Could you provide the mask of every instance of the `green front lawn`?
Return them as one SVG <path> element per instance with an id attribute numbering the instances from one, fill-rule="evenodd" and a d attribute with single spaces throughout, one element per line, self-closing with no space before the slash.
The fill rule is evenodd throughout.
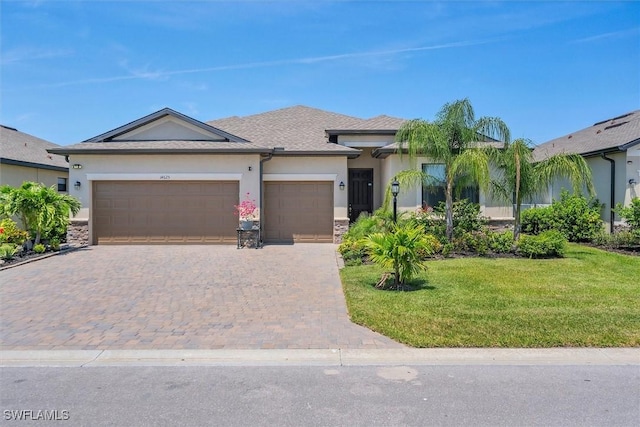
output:
<path id="1" fill-rule="evenodd" d="M 541 260 L 510 258 L 467 258 L 436 260 L 428 263 L 429 269 L 411 283 L 412 290 L 404 292 L 378 290 L 373 288 L 383 272 L 377 267 L 372 265 L 346 267 L 340 271 L 348 307 L 353 321 L 401 342 L 416 347 L 544 347 L 567 346 L 594 347 L 640 346 L 640 257 L 616 254 L 571 243 L 565 258 Z"/>

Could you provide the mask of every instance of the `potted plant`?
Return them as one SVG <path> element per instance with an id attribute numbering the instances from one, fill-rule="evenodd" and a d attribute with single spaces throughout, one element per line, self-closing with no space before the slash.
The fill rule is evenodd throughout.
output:
<path id="1" fill-rule="evenodd" d="M 255 214 L 257 207 L 254 200 L 250 199 L 250 193 L 246 193 L 245 199 L 239 205 L 235 205 L 235 212 L 239 217 L 241 224 L 241 228 L 245 230 L 249 230 L 253 227 L 255 218 Z"/>

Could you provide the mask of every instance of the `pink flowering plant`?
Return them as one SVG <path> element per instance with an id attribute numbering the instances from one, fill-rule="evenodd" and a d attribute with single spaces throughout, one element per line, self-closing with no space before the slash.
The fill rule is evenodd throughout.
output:
<path id="1" fill-rule="evenodd" d="M 235 205 L 235 214 L 239 216 L 240 220 L 245 220 L 250 221 L 255 219 L 255 214 L 257 207 L 254 200 L 250 199 L 250 193 L 246 193 L 245 199 L 239 205 Z"/>

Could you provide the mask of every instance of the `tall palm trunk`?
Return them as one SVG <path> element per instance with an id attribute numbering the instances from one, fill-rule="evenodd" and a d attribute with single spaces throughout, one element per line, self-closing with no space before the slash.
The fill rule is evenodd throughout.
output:
<path id="1" fill-rule="evenodd" d="M 447 177 L 446 189 L 445 194 L 446 209 L 445 213 L 446 227 L 446 234 L 447 240 L 451 242 L 453 239 L 453 179 Z"/>
<path id="2" fill-rule="evenodd" d="M 521 177 L 521 170 L 520 157 L 517 149 L 514 154 L 515 158 L 516 175 L 515 180 L 515 202 L 516 206 L 515 210 L 514 231 L 514 241 L 518 240 L 520 232 L 520 227 L 521 219 L 520 221 L 521 201 L 520 193 Z"/>

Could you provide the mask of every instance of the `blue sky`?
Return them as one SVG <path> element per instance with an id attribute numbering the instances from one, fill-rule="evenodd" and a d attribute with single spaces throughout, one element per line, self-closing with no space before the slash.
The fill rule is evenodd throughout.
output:
<path id="1" fill-rule="evenodd" d="M 538 144 L 640 107 L 640 3 L 607 1 L 463 2 L 407 1 L 121 1 L 4 0 L 0 5 L 1 25 L 0 123 L 62 145 L 77 143 L 167 106 L 202 121 L 236 115 L 247 115 L 300 104 L 365 118 L 383 114 L 407 118 L 431 119 L 444 103 L 468 96 L 478 116 L 499 116 L 510 126 L 513 137 L 526 137 Z"/>

